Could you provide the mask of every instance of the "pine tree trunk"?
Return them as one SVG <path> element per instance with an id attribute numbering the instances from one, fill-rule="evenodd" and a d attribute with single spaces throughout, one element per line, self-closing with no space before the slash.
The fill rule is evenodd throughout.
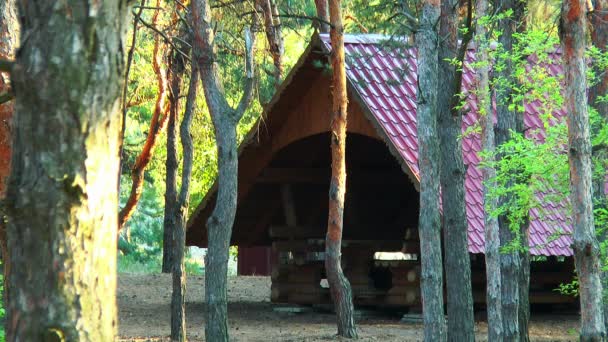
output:
<path id="1" fill-rule="evenodd" d="M 189 203 L 190 187 L 190 182 L 193 164 L 193 144 L 190 129 L 194 112 L 199 77 L 195 65 L 192 63 L 192 71 L 190 77 L 190 81 L 184 115 L 180 128 L 180 136 L 183 149 L 183 156 L 182 179 L 180 191 L 177 203 L 178 211 L 177 224 L 173 230 L 173 237 L 172 241 L 173 245 L 173 256 L 172 260 L 173 264 L 172 272 L 173 282 L 173 289 L 171 309 L 172 313 L 171 332 L 172 341 L 179 341 L 181 342 L 186 340 L 185 296 L 186 286 L 186 277 L 184 264 L 186 227 Z"/>
<path id="2" fill-rule="evenodd" d="M 329 0 L 330 19 L 332 26 L 330 33 L 332 48 L 331 61 L 333 74 L 332 81 L 331 139 L 332 171 L 329 194 L 329 203 L 328 226 L 326 238 L 326 254 L 325 265 L 327 278 L 337 317 L 338 335 L 349 338 L 357 338 L 357 332 L 354 319 L 354 308 L 350 284 L 344 274 L 341 265 L 341 246 L 343 231 L 343 221 L 344 203 L 346 188 L 346 164 L 345 160 L 346 150 L 347 104 L 348 106 L 343 33 L 344 29 L 342 22 L 341 0 Z"/>
<path id="3" fill-rule="evenodd" d="M 322 33 L 330 33 L 330 25 L 328 24 L 330 20 L 329 15 L 328 0 L 315 0 L 316 9 L 318 18 L 322 20 L 317 21 L 318 30 Z"/>
<path id="4" fill-rule="evenodd" d="M 485 260 L 487 283 L 487 297 L 486 305 L 488 328 L 488 341 L 501 341 L 503 337 L 501 300 L 501 279 L 499 226 L 497 218 L 485 214 Z M 480 65 L 477 71 L 479 76 L 478 97 L 479 101 L 482 144 L 482 149 L 492 155 L 495 151 L 495 144 L 494 125 L 489 73 L 489 48 L 488 30 L 485 25 L 478 23 L 476 29 L 477 59 Z M 492 167 L 484 167 L 482 171 L 484 182 L 484 206 L 487 213 L 493 211 L 497 206 L 497 201 L 489 195 L 489 190 L 497 186 L 493 180 L 496 175 L 496 170 Z M 484 18 L 488 16 L 488 0 L 476 0 L 476 18 Z M 487 162 L 493 162 L 493 158 Z"/>
<path id="5" fill-rule="evenodd" d="M 520 267 L 519 274 L 519 303 L 518 307 L 519 335 L 519 342 L 529 342 L 529 330 L 530 308 L 529 296 L 530 282 L 530 265 L 531 261 L 529 247 L 529 213 L 521 223 L 519 234 L 521 238 L 521 243 L 522 247 L 519 252 Z M 516 118 L 516 131 L 520 134 L 524 135 L 525 131 L 524 112 L 518 112 Z M 524 17 L 525 3 L 520 3 L 518 9 L 521 10 L 515 18 L 516 19 Z M 518 29 L 518 32 L 523 32 L 525 25 L 521 25 Z M 527 177 L 527 182 L 530 182 Z M 520 170 L 522 173 L 524 170 Z"/>
<path id="6" fill-rule="evenodd" d="M 180 92 L 181 76 L 177 70 L 172 70 L 170 75 L 171 83 L 171 91 L 169 97 L 170 109 L 167 130 L 166 159 L 166 178 L 165 203 L 163 229 L 163 242 L 162 273 L 170 273 L 173 267 L 172 258 L 172 243 L 173 231 L 177 224 L 178 215 L 177 200 L 177 179 L 178 171 L 177 142 L 176 138 L 177 134 L 177 126 L 176 122 L 179 111 L 179 98 Z M 173 63 L 177 62 L 174 59 Z"/>
<path id="7" fill-rule="evenodd" d="M 591 40 L 594 46 L 598 48 L 605 54 L 608 49 L 608 0 L 593 0 L 594 11 L 590 16 L 590 26 Z M 608 199 L 605 193 L 606 171 L 608 167 L 608 147 L 604 147 L 593 151 L 593 158 L 595 163 L 600 163 L 595 169 L 597 173 L 593 177 L 593 198 L 594 208 L 599 208 L 608 209 Z M 594 136 L 595 131 L 603 125 L 608 125 L 608 103 L 605 101 L 598 101 L 601 96 L 605 96 L 608 92 L 608 73 L 602 72 L 605 70 L 597 70 L 599 78 L 589 89 L 588 98 L 589 105 L 597 110 L 602 120 L 602 125 L 598 125 L 595 130 L 592 127 L 592 136 Z M 608 300 L 604 299 L 604 320 L 606 329 L 608 329 Z M 602 280 L 603 288 L 608 287 L 608 271 L 602 271 Z M 605 231 L 600 237 L 600 242 L 605 242 L 608 237 Z M 606 267 L 606 262 L 603 262 L 602 267 Z"/>
<path id="8" fill-rule="evenodd" d="M 438 56 L 438 40 L 437 25 L 440 14 L 440 4 L 438 0 L 423 0 L 419 29 L 416 34 L 416 42 L 418 49 L 418 70 L 417 125 L 419 144 L 420 189 L 420 201 L 419 230 L 421 250 L 426 251 L 421 256 L 422 269 L 421 280 L 421 287 L 423 308 L 424 340 L 429 342 L 446 341 L 446 334 L 443 299 L 443 272 L 441 246 L 441 232 L 439 207 L 440 203 L 440 162 L 440 153 L 437 126 Z"/>
<path id="9" fill-rule="evenodd" d="M 19 25 L 17 17 L 17 6 L 15 0 L 0 1 L 0 59 L 9 60 L 13 59 L 18 45 L 19 35 Z M 6 184 L 10 169 L 11 149 L 11 125 L 13 113 L 13 100 L 4 103 L 0 103 L 0 199 L 4 199 L 6 191 Z M 7 244 L 6 229 L 4 220 L 0 220 L 0 248 L 3 270 L 3 275 L 5 283 L 9 277 L 10 270 L 9 253 Z M 0 97 L 4 94 L 10 94 L 10 75 L 2 73 L 0 73 Z M 4 296 L 4 303 L 8 303 L 9 288 L 5 285 L 3 294 Z M 0 214 L 3 214 L 4 208 L 0 208 Z"/>
<path id="10" fill-rule="evenodd" d="M 573 245 L 576 269 L 579 277 L 579 288 L 581 311 L 581 328 L 580 337 L 581 341 L 604 341 L 606 334 L 602 301 L 602 285 L 600 279 L 600 270 L 599 247 L 595 234 L 593 215 L 592 190 L 591 144 L 586 92 L 587 87 L 585 58 L 586 20 L 586 2 L 582 0 L 564 0 L 562 7 L 560 31 L 564 68 L 565 102 L 567 115 L 569 145 L 568 154 L 570 167 L 572 216 L 573 220 Z"/>
<path id="11" fill-rule="evenodd" d="M 459 0 L 443 0 L 441 8 L 440 30 L 439 35 L 442 39 L 440 40 L 438 56 L 439 70 L 439 77 L 442 81 L 437 90 L 437 99 L 438 125 L 440 141 L 441 163 L 441 175 L 440 179 L 442 192 L 444 241 L 450 241 L 445 246 L 445 260 L 446 276 L 448 326 L 447 335 L 449 341 L 474 341 L 474 325 L 470 259 L 468 249 L 467 224 L 464 191 L 464 181 L 465 173 L 462 152 L 462 145 L 460 137 L 462 133 L 462 118 L 458 109 L 456 109 L 461 80 L 452 61 L 463 57 L 458 55 L 458 18 Z"/>
<path id="12" fill-rule="evenodd" d="M 205 295 L 207 304 L 206 337 L 207 341 L 228 341 L 227 304 L 227 269 L 229 254 L 229 248 L 233 222 L 235 217 L 237 201 L 237 179 L 238 161 L 236 143 L 236 124 L 220 120 L 214 120 L 218 154 L 218 190 L 217 203 L 212 215 L 207 222 L 208 232 L 208 252 L 205 259 Z"/>
<path id="13" fill-rule="evenodd" d="M 525 248 L 525 250 L 520 251 L 520 262 L 521 264 L 519 282 L 519 310 L 518 314 L 520 338 L 519 339 L 520 342 L 529 342 L 529 330 L 530 308 L 529 296 L 530 280 L 530 265 L 531 261 L 530 257 L 529 248 Z M 521 227 L 520 233 L 522 238 L 521 242 L 523 246 L 528 247 L 529 245 L 529 220 L 526 220 Z"/>
<path id="14" fill-rule="evenodd" d="M 496 146 L 500 146 L 511 139 L 511 132 L 517 130 L 516 114 L 513 110 L 509 110 L 512 94 L 511 85 L 514 81 L 512 77 L 513 66 L 508 54 L 512 50 L 513 42 L 513 36 L 517 22 L 516 18 L 504 18 L 499 21 L 499 28 L 502 33 L 499 38 L 502 53 L 508 56 L 501 57 L 505 63 L 504 68 L 497 72 L 497 76 L 500 80 L 496 86 L 497 125 L 495 132 Z M 500 251 L 501 277 L 501 304 L 503 324 L 504 341 L 518 341 L 520 336 L 519 327 L 519 296 L 520 268 L 521 264 L 518 250 Z M 507 215 L 503 214 L 498 217 L 500 244 L 501 248 L 509 246 L 516 237 L 515 232 L 511 230 Z M 515 0 L 499 1 L 495 6 L 499 5 L 505 9 L 515 8 Z M 511 200 L 509 196 L 500 196 L 498 200 L 498 206 L 502 207 Z M 506 186 L 512 186 L 513 182 L 509 181 Z M 505 157 L 499 154 L 498 159 Z"/>
<path id="15" fill-rule="evenodd" d="M 185 60 L 181 53 L 173 49 L 171 53 L 170 61 L 169 74 L 170 83 L 169 94 L 169 115 L 167 133 L 166 180 L 165 207 L 163 230 L 163 246 L 162 273 L 171 273 L 173 266 L 172 258 L 173 254 L 173 231 L 177 225 L 179 220 L 179 214 L 177 184 L 178 167 L 177 144 L 177 120 L 180 111 L 179 102 L 182 80 L 185 69 Z M 179 47 L 182 51 L 189 51 L 185 44 L 180 44 Z M 188 35 L 184 32 L 181 33 L 182 39 Z"/>
<path id="16" fill-rule="evenodd" d="M 274 0 L 256 0 L 258 10 L 261 11 L 264 18 L 264 26 L 268 44 L 275 68 L 274 74 L 275 82 L 275 89 L 279 88 L 281 84 L 281 80 L 283 72 L 283 68 L 284 42 L 281 33 L 281 23 L 277 7 Z"/>
<path id="17" fill-rule="evenodd" d="M 230 241 L 237 207 L 238 173 L 238 160 L 236 128 L 253 97 L 254 85 L 254 59 L 255 36 L 247 27 L 245 30 L 246 62 L 243 94 L 237 108 L 231 108 L 226 99 L 216 61 L 216 53 L 214 43 L 214 30 L 211 21 L 211 10 L 207 0 L 192 0 L 191 9 L 194 32 L 193 47 L 193 59 L 198 67 L 207 105 L 214 125 L 218 156 L 218 193 L 215 207 L 207 223 L 208 235 L 208 249 L 205 261 L 205 296 L 207 305 L 205 329 L 206 341 L 228 341 L 227 302 L 227 273 Z"/>
<path id="18" fill-rule="evenodd" d="M 66 1 L 61 3 L 51 2 L 21 2 L 22 44 L 11 78 L 16 97 L 13 143 L 14 153 L 7 192 L 8 236 L 12 270 L 8 284 L 12 291 L 8 305 L 7 341 L 114 341 L 117 332 L 116 283 L 117 217 L 118 196 L 116 188 L 119 162 L 120 106 L 119 98 L 123 82 L 123 36 L 127 21 L 128 8 L 125 1 Z"/>

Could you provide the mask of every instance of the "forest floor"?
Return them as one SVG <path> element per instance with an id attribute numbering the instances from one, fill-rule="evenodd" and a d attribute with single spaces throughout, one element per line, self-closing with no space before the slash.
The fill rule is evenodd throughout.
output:
<path id="1" fill-rule="evenodd" d="M 232 341 L 307 341 L 305 342 L 335 340 L 335 316 L 330 313 L 311 310 L 298 314 L 278 312 L 273 310 L 276 306 L 269 302 L 270 284 L 270 277 L 230 277 L 228 293 L 229 307 L 229 328 Z M 170 326 L 171 278 L 169 274 L 120 274 L 118 289 L 119 323 L 120 341 L 169 341 Z M 401 314 L 365 310 L 357 320 L 360 337 L 359 341 L 422 341 L 422 323 L 401 323 Z M 579 325 L 577 315 L 554 312 L 553 313 L 533 314 L 530 326 L 530 336 L 532 341 L 577 341 L 576 331 Z M 190 341 L 204 341 L 204 276 L 189 276 L 188 281 L 186 308 L 188 337 Z M 485 339 L 487 327 L 483 313 L 479 313 L 476 331 L 479 342 Z"/>

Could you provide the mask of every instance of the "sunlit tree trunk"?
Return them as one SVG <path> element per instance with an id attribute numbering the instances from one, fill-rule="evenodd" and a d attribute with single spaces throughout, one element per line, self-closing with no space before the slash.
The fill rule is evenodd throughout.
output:
<path id="1" fill-rule="evenodd" d="M 590 25 L 591 40 L 594 46 L 598 48 L 605 54 L 608 50 L 608 0 L 593 0 L 593 11 L 589 17 Z M 608 167 L 608 147 L 602 146 L 593 151 L 593 159 L 596 164 L 593 179 L 593 194 L 594 208 L 599 208 L 608 209 L 608 199 L 605 193 L 606 170 Z M 597 77 L 596 83 L 591 86 L 589 90 L 588 97 L 589 106 L 596 109 L 602 121 L 597 127 L 592 127 L 592 137 L 602 127 L 608 124 L 608 102 L 599 100 L 608 94 L 608 74 L 603 70 L 596 70 Z M 604 295 L 604 318 L 605 326 L 608 327 L 608 301 Z M 602 271 L 602 283 L 604 289 L 608 286 L 608 271 Z M 604 232 L 600 237 L 601 241 L 605 242 L 608 236 L 608 232 Z M 601 266 L 605 267 L 606 261 Z"/>
<path id="2" fill-rule="evenodd" d="M 485 230 L 485 261 L 487 282 L 486 305 L 488 328 L 488 341 L 501 341 L 503 337 L 501 299 L 501 276 L 499 227 L 497 218 L 487 214 L 497 208 L 497 200 L 489 195 L 489 190 L 497 186 L 493 180 L 496 175 L 496 170 L 492 167 L 484 167 L 482 171 L 484 182 Z M 489 58 L 488 54 L 489 44 L 488 30 L 485 24 L 478 22 L 476 29 L 477 60 L 480 66 L 477 70 L 479 82 L 477 97 L 479 102 L 482 144 L 482 149 L 492 156 L 488 162 L 492 162 L 495 149 L 494 121 L 490 89 L 489 66 Z M 487 0 L 476 0 L 476 18 L 480 20 L 489 16 Z"/>
<path id="3" fill-rule="evenodd" d="M 79 0 L 59 2 L 19 2 L 22 33 L 21 48 L 12 71 L 11 81 L 16 95 L 11 173 L 7 189 L 8 241 L 12 270 L 9 280 L 11 294 L 8 305 L 7 333 L 9 341 L 114 341 L 117 332 L 116 283 L 117 217 L 118 193 L 116 188 L 119 162 L 120 100 L 124 72 L 123 37 L 127 21 L 127 2 L 112 0 L 100 2 Z"/>
<path id="4" fill-rule="evenodd" d="M 6 182 L 9 174 L 11 154 L 10 142 L 11 138 L 11 125 L 13 113 L 13 107 L 12 94 L 10 88 L 9 73 L 0 73 L 0 198 L 4 199 L 6 190 Z M 12 60 L 18 45 L 19 35 L 19 24 L 17 16 L 17 6 L 15 0 L 9 0 L 0 2 L 0 59 L 7 60 Z M 10 268 L 9 255 L 7 246 L 6 229 L 4 222 L 0 222 L 0 250 L 2 259 L 4 280 L 8 279 Z M 4 303 L 7 303 L 9 289 L 5 286 L 4 291 Z M 0 213 L 4 210 L 0 207 Z"/>
<path id="5" fill-rule="evenodd" d="M 318 18 L 322 20 L 317 21 L 318 30 L 322 33 L 329 33 L 330 29 L 330 25 L 328 24 L 330 20 L 329 15 L 328 0 L 315 0 L 316 9 Z"/>
<path id="6" fill-rule="evenodd" d="M 244 80 L 243 95 L 237 107 L 233 108 L 228 104 L 223 88 L 216 59 L 214 40 L 214 28 L 211 22 L 211 10 L 207 0 L 193 0 L 190 5 L 194 31 L 193 50 L 193 57 L 198 67 L 207 105 L 214 125 L 218 156 L 218 193 L 215 207 L 207 223 L 208 235 L 208 250 L 205 260 L 205 296 L 207 305 L 205 333 L 207 341 L 228 341 L 227 302 L 227 272 L 230 241 L 237 207 L 238 161 L 236 127 L 253 98 L 254 82 L 254 70 L 253 51 L 255 44 L 255 36 L 247 27 L 245 40 L 246 50 L 246 72 Z"/>
<path id="7" fill-rule="evenodd" d="M 331 61 L 333 74 L 332 81 L 332 90 L 331 137 L 332 172 L 329 193 L 329 208 L 325 255 L 325 265 L 327 277 L 337 317 L 338 335 L 350 338 L 357 338 L 357 333 L 354 320 L 354 310 L 351 286 L 344 274 L 341 265 L 341 246 L 343 231 L 343 221 L 344 203 L 346 188 L 346 163 L 345 159 L 346 149 L 347 105 L 348 105 L 344 48 L 344 43 L 341 4 L 341 0 L 329 0 L 330 19 L 332 24 L 330 33 L 332 48 Z"/>
<path id="8" fill-rule="evenodd" d="M 592 173 L 590 133 L 586 91 L 587 86 L 585 57 L 586 25 L 586 0 L 565 0 L 562 6 L 560 34 L 564 67 L 565 101 L 568 129 L 568 153 L 570 168 L 571 195 L 573 227 L 573 247 L 575 255 L 575 263 L 580 285 L 581 326 L 580 337 L 581 341 L 605 341 L 606 334 L 604 323 L 602 300 L 602 285 L 600 279 L 600 270 L 599 247 L 595 234 L 592 199 Z"/>
<path id="9" fill-rule="evenodd" d="M 446 276 L 448 328 L 447 333 L 448 341 L 474 341 L 474 325 L 470 259 L 468 249 L 468 240 L 464 190 L 464 182 L 465 172 L 462 154 L 462 145 L 460 137 L 462 133 L 462 119 L 460 111 L 456 108 L 459 104 L 458 94 L 461 90 L 461 73 L 457 71 L 454 60 L 463 61 L 464 54 L 460 55 L 458 45 L 458 22 L 459 0 L 443 0 L 441 8 L 438 61 L 439 66 L 438 73 L 442 83 L 438 83 L 437 96 L 438 130 L 440 139 L 441 169 L 440 177 L 442 193 L 444 241 L 450 241 L 444 244 Z M 464 39 L 462 44 L 466 45 L 468 39 Z"/>
<path id="10" fill-rule="evenodd" d="M 517 129 L 517 120 L 515 111 L 509 108 L 512 100 L 512 83 L 516 81 L 513 78 L 513 63 L 509 55 L 513 48 L 513 36 L 519 19 L 513 16 L 500 19 L 498 24 L 501 34 L 498 40 L 500 47 L 500 53 L 504 55 L 497 58 L 505 65 L 502 69 L 495 72 L 498 79 L 495 89 L 496 93 L 497 123 L 495 131 L 495 141 L 497 147 L 511 140 L 511 133 Z M 519 251 L 511 249 L 500 253 L 501 274 L 501 292 L 504 341 L 518 341 L 520 337 L 519 324 L 519 299 L 520 269 L 521 265 Z M 516 239 L 516 233 L 510 228 L 510 222 L 506 213 L 498 216 L 500 243 L 500 247 L 509 246 Z M 495 8 L 512 9 L 516 6 L 516 0 L 508 0 L 504 1 L 496 1 Z M 510 195 L 498 197 L 498 206 L 502 207 L 510 201 Z M 507 186 L 512 186 L 513 180 L 507 182 Z M 499 153 L 498 159 L 505 157 Z"/>
<path id="11" fill-rule="evenodd" d="M 418 68 L 417 125 L 419 144 L 420 189 L 420 201 L 419 230 L 421 250 L 425 252 L 421 254 L 422 271 L 421 278 L 421 287 L 423 308 L 424 340 L 429 342 L 446 341 L 443 296 L 443 272 L 441 246 L 441 231 L 439 207 L 440 203 L 440 152 L 437 125 L 438 58 L 438 37 L 437 26 L 440 14 L 440 4 L 438 0 L 424 0 L 422 4 L 419 28 L 416 34 L 416 43 L 418 50 Z"/>

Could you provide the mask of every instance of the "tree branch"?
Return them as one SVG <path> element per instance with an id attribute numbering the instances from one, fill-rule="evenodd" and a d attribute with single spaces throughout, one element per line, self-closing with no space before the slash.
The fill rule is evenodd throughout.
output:
<path id="1" fill-rule="evenodd" d="M 149 23 L 146 22 L 143 18 L 139 17 L 138 16 L 139 21 L 146 27 L 150 29 L 161 36 L 165 41 L 168 44 L 179 53 L 188 61 L 191 61 L 190 56 L 189 56 L 181 50 L 175 45 L 170 37 L 169 37 L 163 32 L 158 29 L 153 25 Z"/>
<path id="2" fill-rule="evenodd" d="M 129 219 L 135 210 L 140 197 L 143 191 L 144 172 L 151 158 L 159 136 L 164 129 L 168 120 L 168 107 L 166 103 L 168 86 L 166 69 L 162 67 L 163 56 L 161 56 L 160 40 L 157 35 L 154 42 L 153 59 L 153 69 L 156 75 L 158 84 L 158 93 L 146 141 L 139 156 L 136 161 L 131 173 L 132 183 L 130 194 L 125 206 L 120 210 L 118 227 L 119 231 Z M 157 10 L 153 18 L 153 23 L 157 23 L 159 10 Z M 157 5 L 160 6 L 160 0 L 157 0 Z"/>
<path id="3" fill-rule="evenodd" d="M 246 27 L 245 30 L 246 63 L 245 67 L 246 71 L 246 77 L 244 87 L 244 92 L 238 106 L 234 112 L 235 118 L 238 122 L 253 99 L 255 79 L 254 70 L 254 61 L 255 35 L 250 28 Z"/>
<path id="4" fill-rule="evenodd" d="M 284 18 L 288 18 L 301 19 L 315 21 L 319 22 L 325 25 L 327 25 L 331 28 L 333 28 L 333 25 L 329 22 L 321 18 L 314 16 L 302 15 L 298 14 L 284 13 L 285 14 L 272 15 L 275 17 Z"/>

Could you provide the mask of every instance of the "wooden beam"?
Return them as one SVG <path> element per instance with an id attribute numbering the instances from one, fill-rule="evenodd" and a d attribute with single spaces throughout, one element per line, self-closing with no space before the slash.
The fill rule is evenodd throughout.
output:
<path id="1" fill-rule="evenodd" d="M 343 248 L 360 248 L 373 249 L 377 251 L 384 251 L 388 252 L 393 251 L 397 252 L 401 251 L 405 253 L 419 253 L 420 249 L 418 243 L 410 242 L 406 242 L 398 240 L 343 240 Z M 325 239 L 307 239 L 305 240 L 287 240 L 273 241 L 272 246 L 273 250 L 278 251 L 290 251 L 323 252 L 325 249 Z"/>
<path id="2" fill-rule="evenodd" d="M 265 168 L 255 180 L 259 183 L 291 183 L 320 184 L 320 185 L 329 184 L 331 172 L 330 168 L 297 168 Z M 409 184 L 407 176 L 399 170 L 373 169 L 355 169 L 347 169 L 348 175 L 347 182 L 384 185 L 391 184 Z"/>
<path id="3" fill-rule="evenodd" d="M 416 228 L 407 228 L 404 234 L 395 232 L 403 232 L 402 228 L 395 226 L 385 226 L 379 229 L 372 226 L 351 226 L 345 226 L 345 238 L 352 240 L 373 240 L 373 238 L 380 240 L 385 240 L 391 238 L 397 237 L 396 240 L 413 241 L 418 241 L 418 232 Z M 285 239 L 294 238 L 298 239 L 323 238 L 326 233 L 326 227 L 313 225 L 309 226 L 300 225 L 294 226 L 273 226 L 270 227 L 269 234 L 271 238 L 280 239 Z"/>

